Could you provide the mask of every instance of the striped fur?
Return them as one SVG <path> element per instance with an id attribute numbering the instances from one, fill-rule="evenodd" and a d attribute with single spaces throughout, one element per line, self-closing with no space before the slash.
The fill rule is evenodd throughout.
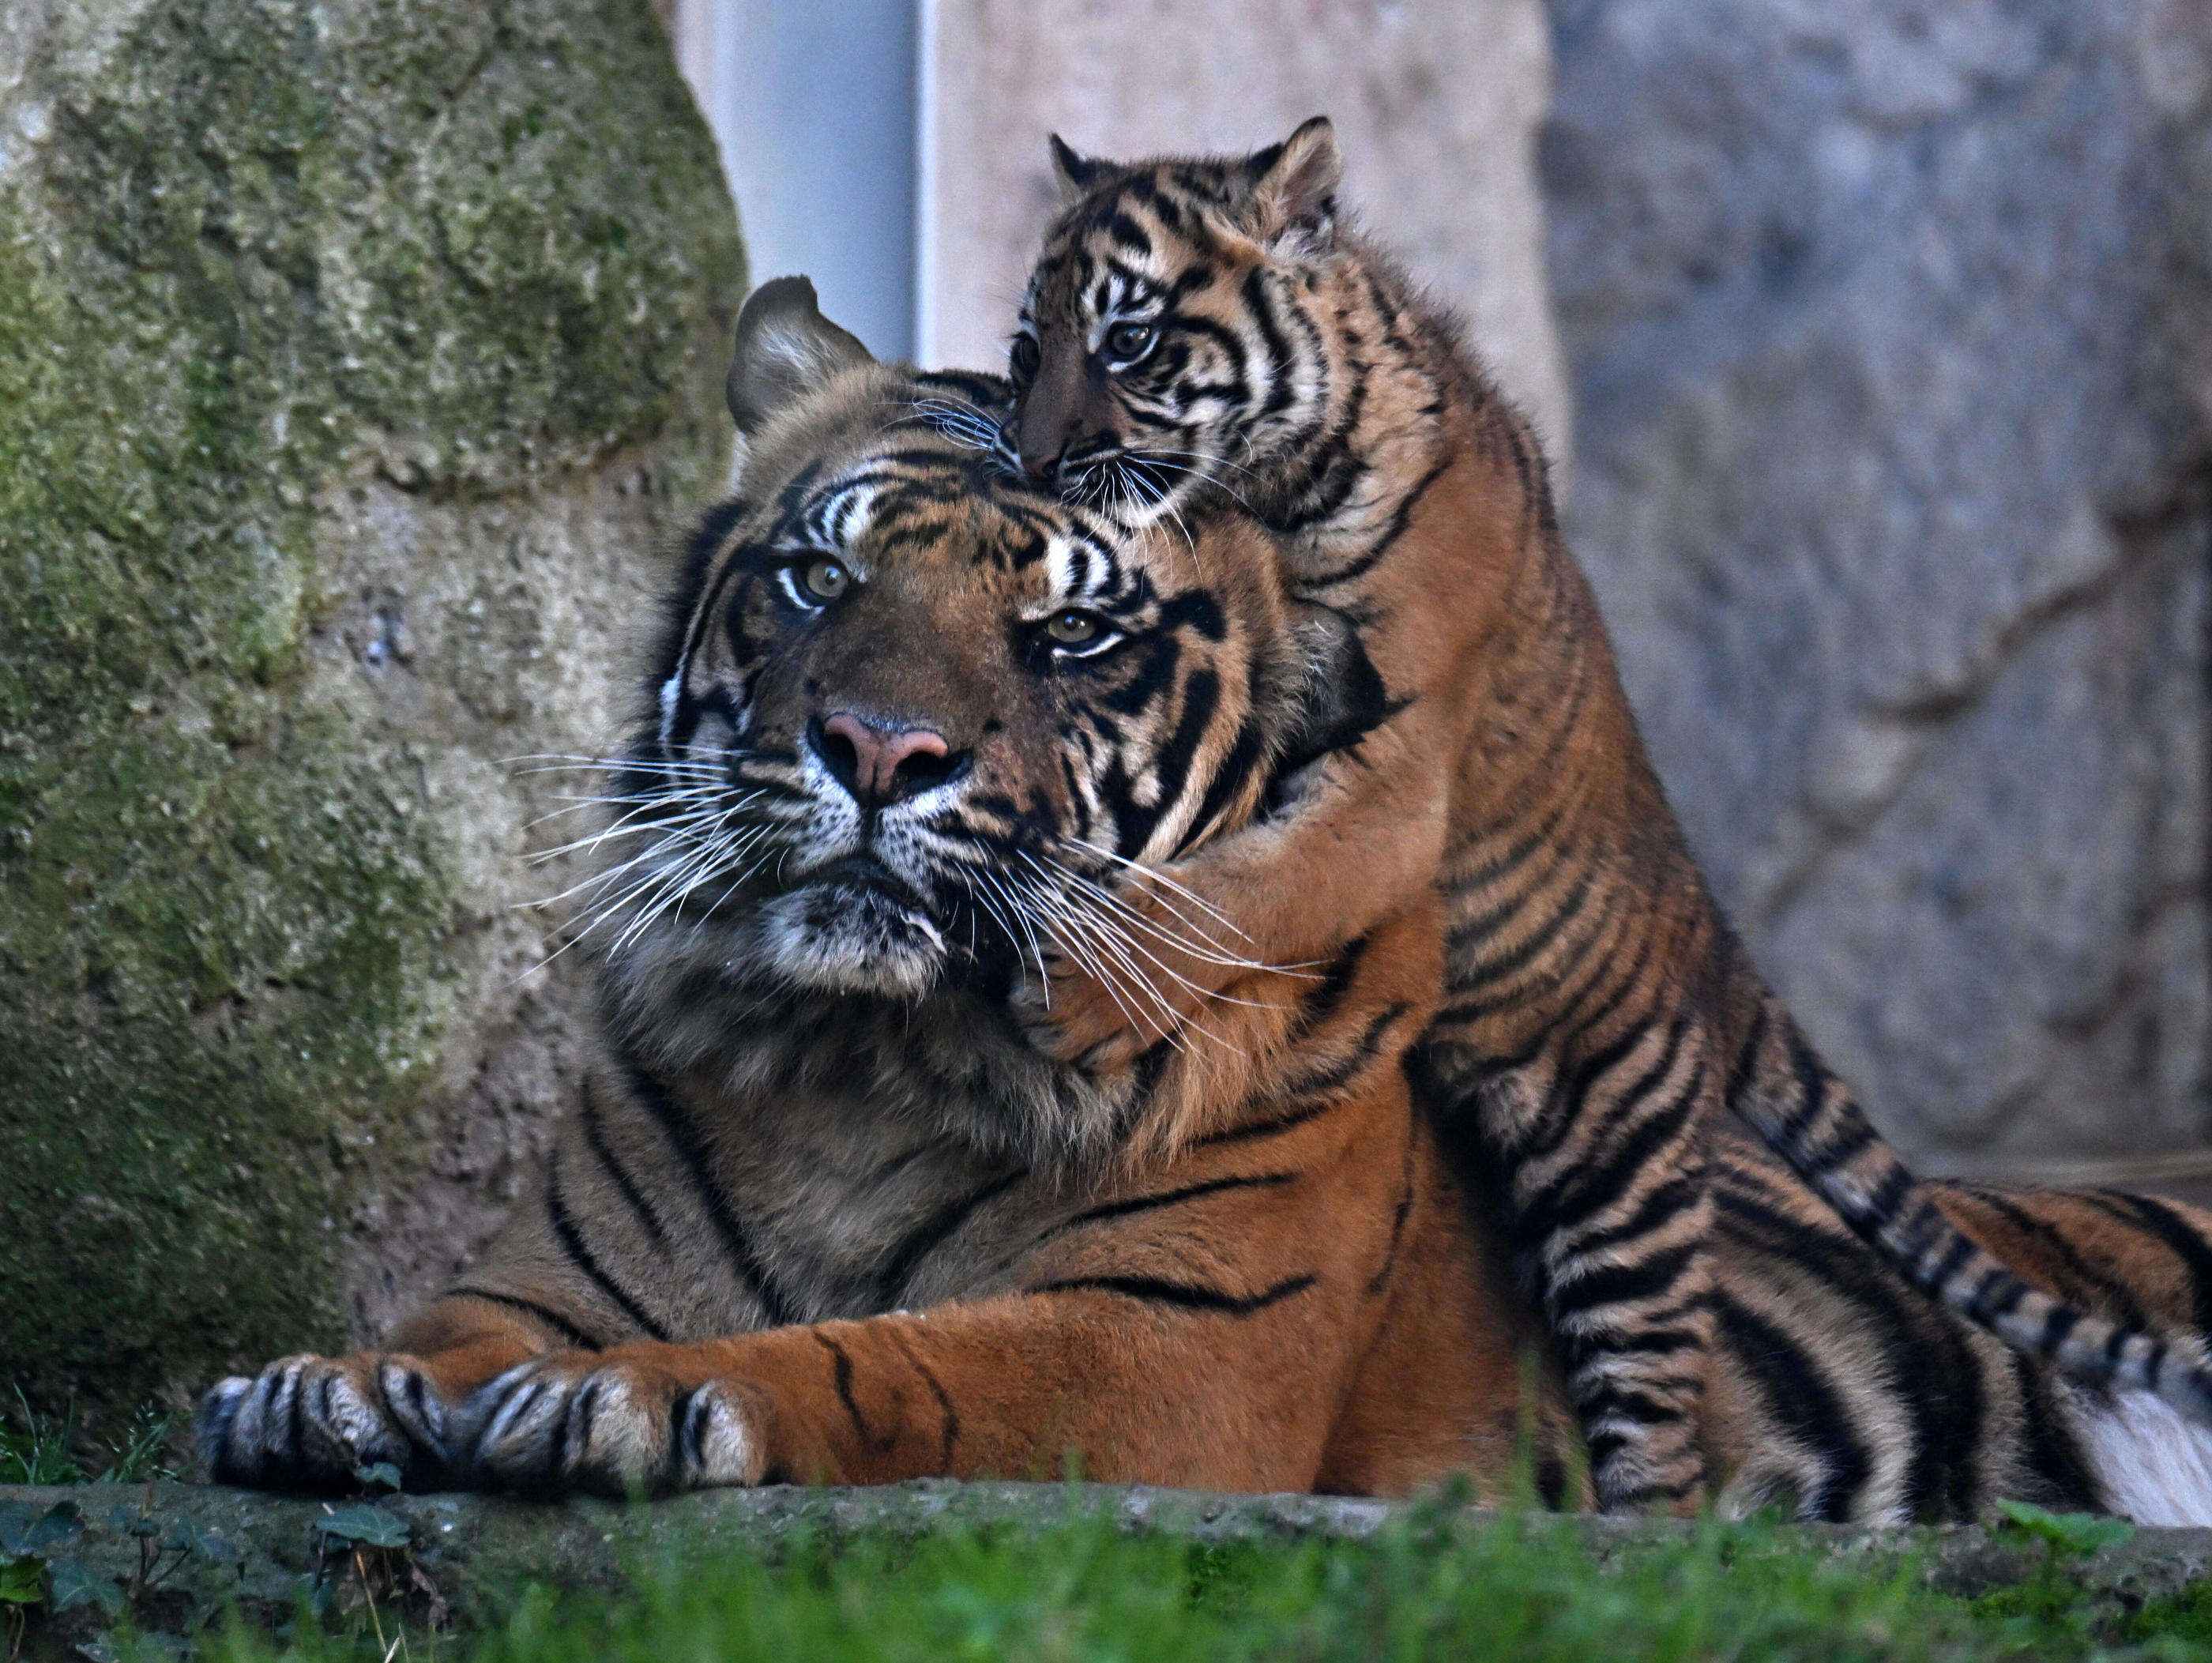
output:
<path id="1" fill-rule="evenodd" d="M 2198 1338 L 2120 1328 L 2039 1293 L 1951 1226 L 1762 986 L 1707 892 L 1644 756 L 1583 577 L 1560 543 L 1538 445 L 1432 306 L 1338 215 L 1334 140 L 1323 120 L 1249 158 L 1110 164 L 1055 150 L 1072 196 L 1034 272 L 1013 351 L 1018 452 L 1028 471 L 1132 525 L 1194 524 L 1231 508 L 1266 526 L 1285 554 L 1297 599 L 1346 619 L 1382 690 L 1377 726 L 1285 782 L 1281 812 L 1179 860 L 1133 906 L 1200 895 L 1234 924 L 1246 957 L 1280 967 L 1319 960 L 1432 884 L 1446 904 L 1447 992 L 1425 1050 L 1440 1114 L 1487 1150 L 1514 1244 L 1562 1344 L 1605 1506 L 1695 1508 L 1707 1486 L 1704 1423 L 1714 1326 L 1712 1130 L 1724 1109 L 1739 1115 L 1909 1278 L 2009 1342 L 2087 1381 L 2148 1387 L 2198 1419 L 2212 1415 L 2212 1378 Z M 1265 984 L 1248 966 L 1178 960 L 1172 1021 L 1131 1009 L 1078 962 L 1054 966 L 1040 1042 L 1103 1080 L 1117 1077 L 1170 1033 L 1200 1033 L 1231 1053 Z"/>
<path id="2" fill-rule="evenodd" d="M 709 515 L 678 589 L 605 853 L 609 901 L 583 915 L 600 968 L 600 1059 L 532 1193 L 479 1264 L 377 1352 L 285 1358 L 208 1393 L 201 1447 L 216 1478 L 270 1486 L 344 1489 L 359 1463 L 390 1460 L 413 1486 L 658 1491 L 729 1483 L 1057 1474 L 1072 1449 L 1092 1477 L 1238 1489 L 1401 1494 L 1467 1471 L 1482 1495 L 1587 1505 L 1564 1381 L 1510 1272 L 1486 1150 L 1422 1110 L 1408 1059 L 1441 988 L 1440 905 L 1427 890 L 1303 977 L 1272 977 L 1249 1056 L 1160 1046 L 1127 1097 L 1034 1053 L 1006 995 L 1018 953 L 941 878 L 971 857 L 974 882 L 1019 882 L 1023 852 L 1205 820 L 1218 802 L 1224 833 L 1253 812 L 1271 759 L 1312 722 L 1313 671 L 1343 656 L 1285 603 L 1273 555 L 1233 519 L 1162 538 L 1106 529 L 1019 483 L 992 454 L 998 388 L 852 362 L 787 288 L 756 304 L 797 343 L 741 337 L 741 357 L 803 349 L 823 361 L 779 393 L 750 379 L 732 398 L 754 425 L 742 500 Z M 2002 1494 L 2072 1508 L 2113 1501 L 2098 1452 L 2130 1446 L 2124 1405 L 2080 1395 L 1920 1296 L 1759 1151 L 1724 1144 L 1714 1152 L 1714 1372 L 1705 1429 L 1724 1507 L 1876 1520 L 1963 1516 Z M 1936 1190 L 1938 1200 L 2039 1282 L 2095 1313 L 2166 1324 L 2212 1300 L 2212 1220 L 2140 1203 Z M 857 829 L 835 770 L 798 762 L 819 717 L 860 699 L 879 714 L 927 715 L 972 754 Z M 1078 589 L 1143 595 L 1146 646 L 1086 683 L 1018 651 L 1026 628 Z M 827 549 L 862 575 L 841 614 L 805 610 L 779 586 L 801 555 Z M 1127 720 L 1133 688 L 1177 708 L 1202 671 L 1251 692 L 1218 699 L 1202 732 Z M 854 838 L 886 865 L 939 850 L 908 894 L 881 876 L 855 892 Z M 702 800 L 742 810 L 775 847 L 721 842 Z M 944 943 L 924 989 L 915 959 Z M 842 885 L 833 907 L 791 904 Z"/>
<path id="3" fill-rule="evenodd" d="M 750 437 L 740 500 L 710 516 L 672 607 L 647 725 L 611 794 L 617 817 L 581 925 L 601 963 L 603 1058 L 544 1175 L 480 1265 L 376 1354 L 285 1360 L 209 1394 L 202 1442 L 216 1477 L 260 1484 L 343 1486 L 359 1460 L 393 1460 L 412 1484 L 613 1490 L 791 1479 L 1058 1474 L 1070 1449 L 1096 1477 L 1232 1487 L 1397 1492 L 1463 1467 L 1502 1487 L 1532 1427 L 1547 1472 L 1565 1474 L 1571 1421 L 1540 1405 L 1523 1417 L 1522 1366 L 1541 1336 L 1477 1248 L 1402 1065 L 1441 986 L 1434 903 L 1382 920 L 1259 1020 L 1260 1042 L 1236 1059 L 1165 1047 L 1140 1077 L 1109 1089 L 1037 1054 L 1011 1013 L 1006 992 L 1046 931 L 1130 964 L 1158 945 L 1100 900 L 1114 871 L 1248 818 L 1285 747 L 1299 743 L 1316 640 L 1284 604 L 1273 549 L 1238 521 L 1198 537 L 1123 535 L 1021 478 L 993 448 L 992 385 L 877 367 L 814 314 L 811 291 L 771 284 L 747 307 L 731 399 Z M 887 727 L 927 722 L 949 745 L 911 793 L 872 800 L 826 742 L 832 719 L 856 713 Z M 1046 626 L 1080 607 L 1121 637 L 1103 652 L 1059 653 Z M 817 604 L 799 586 L 830 555 L 848 581 Z"/>

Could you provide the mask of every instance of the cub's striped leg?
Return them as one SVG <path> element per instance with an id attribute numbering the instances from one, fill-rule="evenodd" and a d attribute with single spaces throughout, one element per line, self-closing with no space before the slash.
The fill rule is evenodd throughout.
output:
<path id="1" fill-rule="evenodd" d="M 1769 998 L 1755 1011 L 1737 1052 L 1726 1101 L 1853 1229 L 1914 1283 L 2002 1340 L 2084 1382 L 2148 1390 L 2199 1423 L 2212 1423 L 2212 1365 L 2203 1336 L 2179 1328 L 2156 1334 L 2090 1314 L 2031 1285 L 1954 1224 L 1937 1204 L 1940 1190 L 1916 1180 L 1872 1126 L 1846 1088 L 1828 1071 L 1779 1004 Z"/>
<path id="2" fill-rule="evenodd" d="M 273 1362 L 255 1376 L 226 1378 L 204 1395 L 197 1417 L 198 1448 L 210 1480 L 264 1488 L 329 1491 L 357 1489 L 356 1469 L 379 1462 L 392 1465 L 410 1490 L 437 1489 L 462 1480 L 457 1462 L 456 1417 L 477 1387 L 520 1359 L 585 1335 L 550 1308 L 490 1293 L 448 1296 L 402 1328 L 391 1350 L 331 1357 L 303 1354 Z"/>
<path id="3" fill-rule="evenodd" d="M 1705 1144 L 1717 1092 L 1687 1023 L 1631 1021 L 1607 1039 L 1585 1039 L 1553 1057 L 1489 1074 L 1461 1063 L 1456 1086 L 1452 1049 L 1435 1043 L 1431 1059 L 1455 1136 L 1476 1144 L 1468 1163 L 1488 1172 L 1504 1200 L 1507 1231 L 1565 1353 L 1568 1389 L 1588 1441 L 1595 1496 L 1603 1509 L 1697 1511 L 1707 1484 L 1703 1417 L 1714 1347 L 1711 1247 L 1714 1212 Z"/>
<path id="4" fill-rule="evenodd" d="M 1024 990 L 1030 1031 L 1040 1050 L 1099 1074 L 1118 1071 L 1163 1041 L 1227 1054 L 1246 1044 L 1251 1011 L 1298 997 L 1340 956 L 1394 913 L 1429 894 L 1447 837 L 1446 772 L 1436 761 L 1455 750 L 1453 712 L 1443 700 L 1418 700 L 1395 711 L 1356 744 L 1315 762 L 1291 800 L 1271 816 L 1153 870 L 1133 870 L 1109 894 L 1075 909 L 1060 937 L 1048 988 Z"/>

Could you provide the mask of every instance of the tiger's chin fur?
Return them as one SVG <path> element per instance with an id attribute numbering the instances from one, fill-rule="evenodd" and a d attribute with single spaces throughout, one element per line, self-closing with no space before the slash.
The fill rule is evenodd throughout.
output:
<path id="1" fill-rule="evenodd" d="M 1012 478 L 992 448 L 996 386 L 874 367 L 789 282 L 766 286 L 742 322 L 730 403 L 752 440 L 739 501 L 709 515 L 674 593 L 635 752 L 609 787 L 608 901 L 579 920 L 601 970 L 596 1059 L 532 1188 L 477 1264 L 374 1350 L 283 1357 L 206 1394 L 200 1444 L 215 1478 L 280 1489 L 346 1490 L 364 1462 L 391 1461 L 409 1487 L 653 1495 L 715 1485 L 1057 1475 L 1231 1490 L 1408 1495 L 1463 1472 L 1486 1501 L 1589 1504 L 1566 1383 L 1470 1158 L 1417 1100 L 1410 1054 L 1439 999 L 1444 944 L 1433 896 L 1378 920 L 1310 969 L 1252 968 L 1246 1045 L 1161 1044 L 1115 1092 L 1031 1047 L 1012 989 L 1028 943 L 963 898 L 1016 880 L 1050 848 L 1086 883 L 1281 813 L 1269 779 L 1364 699 L 1341 695 L 1346 641 L 1287 604 L 1273 553 L 1236 520 L 1194 522 L 1192 545 L 1106 530 Z M 2008 1494 L 2057 1508 L 2150 1504 L 2088 1402 L 1917 1294 L 1761 1154 L 1720 1150 L 1711 1448 L 1723 1508 L 1884 1521 L 1969 1516 Z M 2092 1310 L 2131 1302 L 2161 1320 L 2204 1296 L 2184 1242 L 2212 1253 L 2212 1229 L 2197 1215 L 2120 1217 L 2099 1198 L 1946 1193 L 1964 1228 Z M 1012 649 L 1077 594 L 1123 610 L 1133 656 L 1081 674 Z M 850 617 L 775 610 L 792 556 L 849 561 Z M 829 723 L 859 711 L 883 725 L 844 755 Z M 1080 938 L 1082 914 L 1034 918 Z"/>

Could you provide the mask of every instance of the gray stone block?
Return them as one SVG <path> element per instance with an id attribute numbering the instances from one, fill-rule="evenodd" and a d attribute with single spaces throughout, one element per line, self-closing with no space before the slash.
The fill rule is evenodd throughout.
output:
<path id="1" fill-rule="evenodd" d="M 1923 5 L 1917 0 L 1554 0 L 1556 113 L 1542 146 L 1553 276 L 1579 419 L 1569 534 L 1595 579 L 1655 756 L 1697 847 L 1759 962 L 1899 1142 L 1935 1169 L 2031 1170 L 2069 1158 L 2152 1155 L 2207 1141 L 2206 708 L 2207 348 L 2212 338 L 2212 15 L 2178 0 Z"/>

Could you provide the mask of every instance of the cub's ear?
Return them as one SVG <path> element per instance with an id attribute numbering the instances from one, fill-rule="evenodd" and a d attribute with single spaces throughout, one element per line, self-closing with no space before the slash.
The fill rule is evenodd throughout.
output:
<path id="1" fill-rule="evenodd" d="M 1243 165 L 1250 184 L 1255 228 L 1263 239 L 1270 240 L 1295 230 L 1325 234 L 1334 222 L 1335 192 L 1341 180 L 1342 161 L 1331 121 L 1325 116 L 1316 116 L 1302 124 L 1285 141 L 1254 153 Z"/>
<path id="2" fill-rule="evenodd" d="M 786 276 L 761 284 L 746 301 L 736 326 L 734 354 L 726 383 L 726 400 L 739 429 L 750 437 L 769 419 L 848 367 L 875 361 L 857 337 L 822 317 L 814 288 L 805 276 Z"/>
<path id="3" fill-rule="evenodd" d="M 1085 157 L 1068 145 L 1056 132 L 1049 137 L 1049 147 L 1056 174 L 1061 185 L 1063 203 L 1073 202 L 1105 176 L 1113 165 L 1103 160 Z"/>

